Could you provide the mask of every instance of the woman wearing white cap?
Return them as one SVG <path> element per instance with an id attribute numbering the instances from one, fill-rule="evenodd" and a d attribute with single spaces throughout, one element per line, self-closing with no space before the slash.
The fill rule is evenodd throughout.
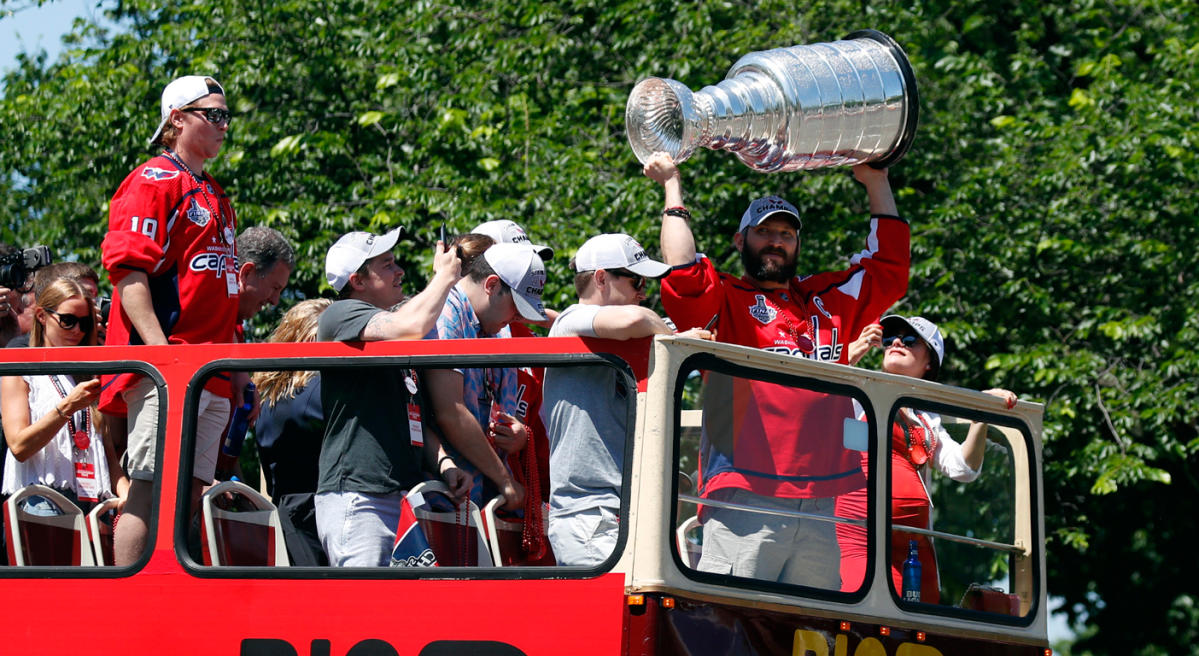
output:
<path id="1" fill-rule="evenodd" d="M 937 413 L 902 407 L 892 427 L 891 469 L 892 473 L 892 518 L 894 523 L 924 529 L 930 528 L 931 501 L 923 479 L 930 465 L 955 481 L 970 482 L 978 477 L 984 459 L 986 424 L 972 421 L 964 442 L 959 444 L 950 437 Z M 872 346 L 885 349 L 882 370 L 887 373 L 936 380 L 943 362 L 944 342 L 939 328 L 925 318 L 890 315 L 864 329 L 858 339 L 849 345 L 849 362 L 854 365 Z M 902 565 L 908 554 L 910 540 L 916 540 L 922 565 L 921 602 L 936 604 L 939 600 L 939 581 L 934 550 L 928 537 L 893 530 L 890 563 L 895 590 L 902 590 Z M 841 554 L 842 590 L 851 591 L 861 588 L 867 565 L 867 545 L 865 529 L 839 523 L 836 528 Z M 861 519 L 866 517 L 867 491 L 863 488 L 837 498 L 836 516 Z M 1007 390 L 991 389 L 984 392 L 1004 400 L 1008 408 L 1015 407 L 1016 395 Z M 868 467 L 863 453 L 863 471 Z"/>

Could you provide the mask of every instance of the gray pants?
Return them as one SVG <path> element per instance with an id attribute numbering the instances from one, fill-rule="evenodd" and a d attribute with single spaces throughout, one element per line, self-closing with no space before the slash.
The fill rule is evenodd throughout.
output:
<path id="1" fill-rule="evenodd" d="M 840 590 L 840 554 L 833 523 L 737 510 L 708 507 L 705 514 L 702 555 L 697 567 L 700 571 L 835 590 Z M 724 489 L 716 492 L 713 498 L 733 503 L 830 516 L 834 514 L 834 498 L 786 499 L 760 496 L 741 489 Z"/>

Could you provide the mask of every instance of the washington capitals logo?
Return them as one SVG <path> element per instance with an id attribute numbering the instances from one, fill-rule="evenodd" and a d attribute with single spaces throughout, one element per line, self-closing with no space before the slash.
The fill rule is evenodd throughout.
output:
<path id="1" fill-rule="evenodd" d="M 766 303 L 766 299 L 764 295 L 755 295 L 755 304 L 748 307 L 748 310 L 751 316 L 760 322 L 765 325 L 771 323 L 777 317 L 777 310 Z"/>
<path id="2" fill-rule="evenodd" d="M 390 566 L 403 568 L 416 567 L 433 567 L 438 566 L 437 558 L 416 518 L 411 504 L 408 499 L 404 497 L 401 504 L 401 514 L 399 524 L 397 528 L 397 536 L 390 559 Z"/>
<path id="3" fill-rule="evenodd" d="M 142 177 L 152 181 L 156 181 L 169 180 L 177 177 L 179 174 L 179 170 L 167 170 L 154 167 L 145 167 L 141 173 Z"/>
<path id="4" fill-rule="evenodd" d="M 201 227 L 205 226 L 211 219 L 211 213 L 207 208 L 200 207 L 194 198 L 190 201 L 190 205 L 186 213 L 186 217 L 191 221 Z"/>

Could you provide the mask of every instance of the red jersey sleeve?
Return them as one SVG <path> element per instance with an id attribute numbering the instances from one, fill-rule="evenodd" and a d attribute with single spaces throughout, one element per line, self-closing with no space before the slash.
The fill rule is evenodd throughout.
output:
<path id="1" fill-rule="evenodd" d="M 723 308 L 724 298 L 724 289 L 720 281 L 720 275 L 707 257 L 701 255 L 694 263 L 673 268 L 667 276 L 662 279 L 661 294 L 663 307 L 670 318 L 675 324 L 678 331 L 704 327 Z"/>
<path id="2" fill-rule="evenodd" d="M 180 197 L 180 171 L 164 158 L 156 157 L 133 171 L 122 183 L 110 202 L 109 213 L 109 230 L 102 243 L 102 264 L 109 273 L 114 286 L 131 271 L 138 270 L 153 274 L 166 259 L 169 218 L 174 209 L 172 200 Z"/>
<path id="3" fill-rule="evenodd" d="M 847 343 L 857 337 L 865 326 L 878 320 L 884 312 L 905 295 L 909 281 L 910 261 L 910 228 L 907 222 L 897 217 L 872 216 L 866 248 L 850 257 L 850 266 L 843 271 L 820 273 L 793 281 L 792 292 L 819 307 L 819 313 L 837 315 L 840 328 L 840 339 Z M 839 349 L 835 361 L 846 363 L 847 353 Z"/>

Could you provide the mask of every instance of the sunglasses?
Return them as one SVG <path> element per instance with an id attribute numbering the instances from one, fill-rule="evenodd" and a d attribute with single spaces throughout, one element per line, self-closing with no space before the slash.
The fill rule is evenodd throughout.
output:
<path id="1" fill-rule="evenodd" d="M 46 312 L 54 316 L 59 325 L 65 330 L 71 330 L 79 327 L 82 332 L 89 333 L 93 327 L 93 317 L 89 315 L 83 316 L 56 312 L 52 310 L 44 308 Z"/>
<path id="2" fill-rule="evenodd" d="M 215 107 L 203 108 L 197 107 L 195 108 L 184 108 L 179 110 L 185 112 L 198 113 L 202 114 L 203 118 L 213 125 L 227 124 L 231 121 L 232 115 L 229 109 Z"/>
<path id="3" fill-rule="evenodd" d="M 609 269 L 609 273 L 616 276 L 630 279 L 634 290 L 638 292 L 644 291 L 647 285 L 647 278 L 623 269 Z"/>
<path id="4" fill-rule="evenodd" d="M 885 336 L 881 339 L 884 347 L 890 346 L 896 340 L 900 340 L 903 346 L 910 348 L 914 347 L 917 344 L 922 342 L 920 338 L 914 335 L 901 335 Z"/>

